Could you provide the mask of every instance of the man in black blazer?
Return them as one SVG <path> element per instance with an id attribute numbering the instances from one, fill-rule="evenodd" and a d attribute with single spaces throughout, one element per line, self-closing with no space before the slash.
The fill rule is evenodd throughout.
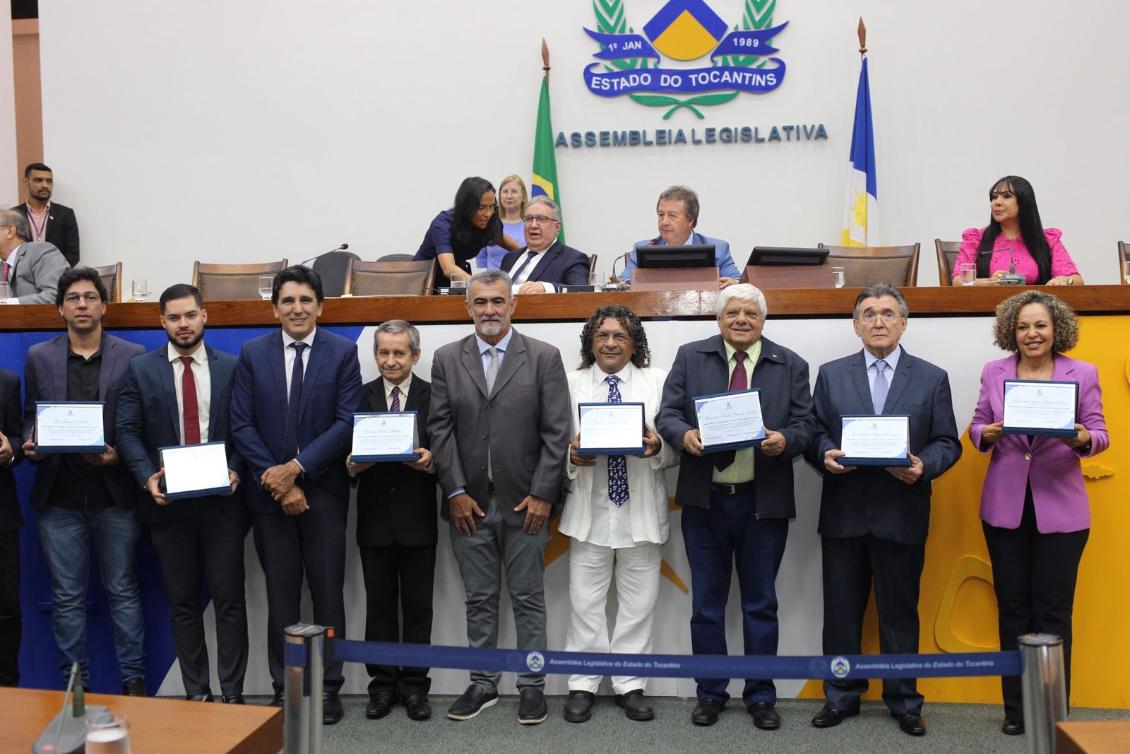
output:
<path id="1" fill-rule="evenodd" d="M 523 217 L 526 245 L 523 249 L 510 252 L 503 257 L 499 267 L 510 275 L 514 294 L 554 293 L 560 285 L 587 285 L 589 281 L 589 257 L 583 253 L 561 243 L 557 240 L 561 225 L 559 208 L 549 197 L 537 196 L 529 203 Z"/>
<path id="2" fill-rule="evenodd" d="M 229 438 L 230 391 L 237 358 L 206 346 L 203 340 L 207 314 L 199 289 L 180 283 L 165 290 L 160 297 L 161 323 L 169 338 L 168 344 L 132 360 L 121 388 L 117 413 L 118 451 L 142 490 L 137 509 L 138 518 L 146 524 L 159 558 L 169 603 L 173 637 L 188 701 L 213 701 L 203 618 L 202 584 L 206 581 L 215 609 L 219 678 L 223 703 L 241 703 L 248 652 L 243 556 L 247 517 L 241 499 L 230 494 L 167 500 L 162 483 L 164 474 L 159 449 L 163 447 L 225 442 L 231 493 L 239 483 L 240 462 Z"/>
<path id="3" fill-rule="evenodd" d="M 80 256 L 79 231 L 74 211 L 69 207 L 50 201 L 53 191 L 53 171 L 44 163 L 31 163 L 24 168 L 27 202 L 12 208 L 23 213 L 32 231 L 31 241 L 43 241 L 52 244 L 60 250 L 70 266 L 77 266 Z"/>
<path id="4" fill-rule="evenodd" d="M 91 546 L 96 552 L 114 626 L 114 644 L 123 683 L 123 693 L 144 696 L 144 619 L 135 568 L 139 530 L 134 510 L 139 491 L 116 451 L 115 417 L 120 387 L 131 358 L 144 352 L 144 348 L 104 332 L 101 324 L 107 308 L 108 294 L 97 272 L 89 267 L 68 268 L 60 277 L 55 302 L 67 326 L 67 333 L 29 348 L 25 366 L 24 455 L 38 466 L 29 501 L 38 514 L 39 537 L 52 578 L 54 638 L 62 654 L 60 668 L 64 684 L 69 676 L 72 662 L 80 662 L 83 686 L 90 685 L 86 647 L 86 596 Z M 37 401 L 65 401 L 102 401 L 106 451 L 100 454 L 48 454 L 37 451 L 35 431 Z"/>
<path id="5" fill-rule="evenodd" d="M 361 412 L 415 411 L 418 458 L 414 461 L 382 463 L 353 463 L 351 455 L 346 463 L 351 477 L 357 478 L 357 538 L 367 597 L 365 641 L 429 644 L 431 640 L 433 587 L 437 536 L 437 492 L 427 429 L 430 399 L 430 384 L 412 373 L 421 353 L 419 330 L 401 319 L 381 323 L 374 336 L 374 355 L 381 377 L 364 385 Z M 370 719 L 384 718 L 398 699 L 412 720 L 426 720 L 432 715 L 428 695 L 430 684 L 427 668 L 366 665 L 371 678 L 367 714 Z"/>
<path id="6" fill-rule="evenodd" d="M 721 290 L 716 308 L 720 335 L 681 346 L 667 378 L 655 425 L 666 443 L 683 448 L 675 498 L 683 507 L 681 526 L 692 576 L 691 641 L 694 654 L 726 654 L 725 615 L 731 572 L 736 567 L 742 597 L 744 649 L 746 655 L 776 655 L 778 643 L 776 576 L 785 548 L 789 520 L 794 517 L 793 459 L 805 452 L 814 433 L 807 363 L 797 354 L 761 336 L 767 311 L 762 291 L 751 285 L 741 283 Z M 758 447 L 711 453 L 704 452 L 694 402 L 696 397 L 758 388 L 766 436 Z M 780 727 L 774 683 L 769 679 L 746 679 L 742 698 L 757 728 L 770 731 Z M 712 726 L 728 700 L 728 679 L 699 678 L 692 723 Z"/>
<path id="7" fill-rule="evenodd" d="M 17 686 L 19 679 L 18 660 L 22 622 L 19 587 L 19 530 L 22 520 L 12 467 L 22 460 L 20 385 L 18 374 L 0 368 L 0 686 Z"/>
<path id="8" fill-rule="evenodd" d="M 818 435 L 806 457 L 823 476 L 819 531 L 821 535 L 824 603 L 823 652 L 830 655 L 859 655 L 864 611 L 874 582 L 879 621 L 880 650 L 884 653 L 918 653 L 918 597 L 929 519 L 931 483 L 957 461 L 961 454 L 946 371 L 906 352 L 898 343 L 907 324 L 908 309 L 901 293 L 889 284 L 873 284 L 858 294 L 852 322 L 864 350 L 821 366 L 813 395 Z M 909 416 L 909 467 L 842 466 L 842 416 L 875 414 Z M 883 698 L 903 732 L 917 737 L 926 734 L 921 712 L 923 700 L 913 679 L 885 679 Z M 811 721 L 816 728 L 829 728 L 858 713 L 861 696 L 868 686 L 866 680 L 825 680 L 826 705 Z"/>

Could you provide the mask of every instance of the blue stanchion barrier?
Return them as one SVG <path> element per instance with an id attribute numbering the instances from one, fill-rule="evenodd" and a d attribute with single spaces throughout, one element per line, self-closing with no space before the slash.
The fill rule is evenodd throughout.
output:
<path id="1" fill-rule="evenodd" d="M 554 651 L 529 651 L 371 642 L 326 638 L 325 662 L 337 661 L 400 666 L 558 674 L 610 674 L 646 677 L 818 679 L 910 678 L 1021 675 L 1021 659 L 1018 651 L 979 653 L 822 656 L 657 655 L 604 654 Z M 305 646 L 288 643 L 285 648 L 285 662 L 288 667 L 305 666 Z"/>

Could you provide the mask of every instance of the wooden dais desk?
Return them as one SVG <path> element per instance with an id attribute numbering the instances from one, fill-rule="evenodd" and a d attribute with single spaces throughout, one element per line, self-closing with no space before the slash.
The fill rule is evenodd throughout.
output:
<path id="1" fill-rule="evenodd" d="M 105 705 L 113 711 L 127 714 L 132 752 L 136 754 L 209 754 L 230 752 L 236 754 L 276 754 L 283 748 L 283 715 L 281 709 L 262 706 L 191 702 L 170 698 L 131 697 L 100 694 L 86 694 L 87 705 Z M 33 743 L 58 712 L 63 700 L 63 692 L 28 689 L 0 688 L 0 753 L 30 752 Z"/>

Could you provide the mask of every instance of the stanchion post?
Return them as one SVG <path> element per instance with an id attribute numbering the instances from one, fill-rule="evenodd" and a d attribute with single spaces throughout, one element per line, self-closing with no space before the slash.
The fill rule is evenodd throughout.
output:
<path id="1" fill-rule="evenodd" d="M 285 628 L 285 641 L 288 646 L 301 646 L 305 660 L 303 664 L 286 663 L 284 690 L 284 754 L 322 754 L 323 661 L 325 627 L 301 623 Z"/>
<path id="2" fill-rule="evenodd" d="M 1054 754 L 1056 724 L 1067 717 L 1067 703 L 1065 687 L 1065 670 L 1062 638 L 1049 634 L 1027 634 L 1018 638 L 1022 661 L 1022 684 L 1024 721 L 1028 754 Z"/>

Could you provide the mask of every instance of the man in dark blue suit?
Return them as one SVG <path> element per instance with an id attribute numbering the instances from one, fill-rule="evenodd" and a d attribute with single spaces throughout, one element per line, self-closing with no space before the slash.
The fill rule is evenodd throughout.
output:
<path id="1" fill-rule="evenodd" d="M 244 342 L 237 365 L 231 403 L 231 430 L 237 452 L 242 456 L 255 483 L 245 490 L 245 501 L 251 510 L 255 544 L 265 575 L 268 603 L 268 658 L 275 694 L 272 704 L 282 705 L 284 628 L 300 621 L 301 586 L 304 573 L 310 589 L 314 623 L 333 628 L 336 637 L 345 637 L 345 615 L 343 593 L 349 485 L 344 461 L 351 443 L 353 415 L 361 403 L 361 379 L 356 343 L 316 327 L 325 300 L 320 276 L 308 268 L 294 265 L 280 272 L 273 282 L 272 303 L 283 330 Z M 341 661 L 325 663 L 323 721 L 329 725 L 340 720 L 344 712 L 338 694 L 343 682 Z"/>
<path id="2" fill-rule="evenodd" d="M 897 287 L 875 283 L 858 294 L 852 322 L 864 350 L 821 366 L 813 395 L 818 435 L 806 457 L 824 475 L 819 526 L 822 542 L 824 611 L 823 652 L 832 655 L 860 654 L 863 613 L 874 581 L 879 623 L 880 650 L 884 653 L 918 653 L 918 597 L 929 519 L 931 482 L 953 465 L 961 455 L 947 374 L 942 369 L 907 353 L 898 343 L 907 324 L 908 308 Z M 909 416 L 909 467 L 847 466 L 841 465 L 842 416 L 874 414 Z M 915 679 L 886 679 L 882 697 L 904 733 L 918 737 L 926 733 L 921 714 L 923 697 L 917 693 Z M 826 705 L 811 721 L 816 728 L 829 728 L 858 713 L 861 696 L 868 686 L 867 680 L 830 680 L 825 682 Z"/>
<path id="3" fill-rule="evenodd" d="M 691 641 L 694 654 L 726 654 L 725 613 L 732 571 L 736 566 L 741 596 L 745 655 L 773 655 L 778 649 L 778 629 L 775 579 L 785 548 L 789 519 L 794 518 L 793 459 L 805 451 L 814 435 L 807 363 L 797 354 L 761 336 L 767 309 L 762 292 L 750 284 L 731 285 L 718 294 L 717 319 L 720 335 L 681 346 L 667 378 L 656 426 L 666 443 L 683 448 L 675 498 L 683 506 L 682 529 L 692 576 Z M 728 452 L 705 453 L 694 405 L 695 397 L 758 388 L 766 436 L 759 446 Z M 780 727 L 774 684 L 771 679 L 746 679 L 742 698 L 757 728 L 770 731 Z M 697 725 L 713 725 L 728 699 L 728 679 L 699 678 L 692 720 Z"/>
<path id="4" fill-rule="evenodd" d="M 19 376 L 10 370 L 0 369 L 0 686 L 17 686 L 19 679 L 19 666 L 18 659 L 22 627 L 19 582 L 19 529 L 23 522 L 12 467 L 21 461 L 23 456 L 20 439 L 21 429 L 21 401 Z"/>
<path id="5" fill-rule="evenodd" d="M 159 558 L 169 603 L 173 637 L 187 700 L 213 701 L 203 619 L 202 582 L 205 578 L 215 609 L 219 678 L 223 703 L 241 703 L 248 651 L 243 558 L 246 514 L 241 500 L 230 495 L 213 495 L 168 501 L 161 486 L 164 473 L 159 448 L 213 442 L 226 442 L 228 473 L 232 493 L 238 487 L 240 462 L 229 438 L 229 410 L 231 386 L 237 359 L 233 356 L 207 347 L 203 341 L 207 312 L 198 288 L 179 283 L 165 290 L 160 297 L 161 323 L 169 338 L 168 344 L 132 360 L 121 388 L 117 413 L 118 452 L 145 493 L 138 501 L 137 516 L 147 526 Z"/>
<path id="6" fill-rule="evenodd" d="M 589 281 L 589 257 L 582 252 L 557 241 L 561 226 L 560 212 L 556 204 L 546 196 L 537 196 L 528 204 L 523 218 L 526 247 L 519 250 L 510 252 L 503 257 L 500 268 L 511 276 L 513 294 L 553 293 L 562 285 L 587 285 Z"/>

